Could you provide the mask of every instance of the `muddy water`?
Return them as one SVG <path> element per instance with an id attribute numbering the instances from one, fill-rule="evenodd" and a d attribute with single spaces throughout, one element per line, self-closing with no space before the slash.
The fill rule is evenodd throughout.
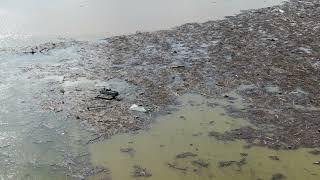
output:
<path id="1" fill-rule="evenodd" d="M 105 166 L 110 169 L 112 179 L 130 180 L 137 179 L 164 180 L 162 179 L 179 180 L 207 180 L 211 179 L 228 180 L 240 179 L 245 180 L 268 179 L 284 177 L 291 180 L 315 180 L 320 178 L 320 171 L 319 166 L 312 163 L 319 161 L 319 156 L 309 154 L 310 149 L 302 149 L 291 151 L 276 151 L 260 147 L 254 147 L 248 148 L 246 143 L 242 141 L 220 141 L 207 135 L 210 131 L 222 132 L 244 126 L 253 126 L 244 119 L 227 116 L 224 110 L 225 107 L 231 106 L 235 109 L 244 111 L 246 105 L 240 103 L 242 99 L 238 97 L 236 101 L 232 102 L 224 100 L 207 100 L 201 96 L 193 95 L 187 95 L 182 97 L 182 104 L 177 112 L 159 118 L 150 130 L 136 134 L 117 135 L 110 140 L 100 143 L 92 145 L 90 149 L 93 163 Z M 147 170 L 143 174 L 152 174 L 152 176 L 145 178 L 138 178 L 133 176 L 134 168 L 135 164 Z M 177 158 L 176 156 L 184 152 L 190 152 L 196 155 L 183 158 Z M 199 165 L 193 161 L 201 160 L 205 164 Z M 228 161 L 234 161 L 228 165 L 222 163 Z M 98 176 L 90 179 L 99 179 Z M 123 150 L 129 150 L 129 152 L 123 152 Z"/>
<path id="2" fill-rule="evenodd" d="M 54 0 L 56 1 L 48 0 L 2 0 L 0 3 L 0 47 L 5 45 L 8 46 L 17 45 L 34 44 L 59 37 L 68 37 L 84 39 L 100 38 L 113 35 L 133 33 L 137 31 L 150 31 L 162 29 L 167 29 L 171 27 L 190 22 L 202 22 L 219 18 L 237 13 L 241 10 L 255 8 L 265 7 L 279 4 L 283 0 Z"/>

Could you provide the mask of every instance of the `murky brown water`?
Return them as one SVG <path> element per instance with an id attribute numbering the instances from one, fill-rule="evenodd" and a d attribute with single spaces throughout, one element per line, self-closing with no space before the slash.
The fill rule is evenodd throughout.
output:
<path id="1" fill-rule="evenodd" d="M 48 0 L 2 0 L 0 3 L 0 47 L 6 45 L 24 45 L 25 41 L 32 43 L 32 41 L 38 42 L 44 38 L 68 37 L 85 39 L 98 38 L 114 35 L 133 33 L 137 31 L 149 31 L 165 29 L 189 22 L 203 22 L 220 18 L 237 13 L 241 10 L 264 7 L 279 4 L 283 0 L 54 0 L 56 1 Z"/>
<path id="2" fill-rule="evenodd" d="M 244 126 L 252 126 L 246 120 L 227 116 L 222 106 L 230 105 L 236 108 L 241 109 L 245 106 L 239 102 L 240 98 L 234 103 L 230 103 L 223 100 L 209 100 L 197 95 L 186 95 L 181 98 L 183 104 L 178 112 L 159 118 L 156 124 L 148 131 L 142 132 L 132 135 L 118 135 L 109 140 L 91 146 L 92 159 L 93 163 L 110 168 L 111 178 L 115 180 L 125 180 L 144 179 L 133 176 L 134 169 L 132 168 L 136 165 L 146 168 L 146 172 L 153 175 L 145 179 L 155 180 L 161 180 L 165 179 L 176 180 L 208 180 L 212 179 L 227 180 L 232 180 L 236 179 L 245 180 L 270 179 L 281 180 L 280 176 L 287 179 L 294 180 L 315 180 L 320 178 L 320 171 L 319 166 L 312 163 L 319 161 L 319 156 L 308 153 L 312 149 L 302 149 L 291 151 L 277 151 L 260 147 L 256 147 L 246 148 L 246 143 L 242 141 L 220 141 L 207 135 L 211 131 L 222 132 Z M 175 156 L 184 152 L 190 152 L 197 155 L 193 157 L 179 158 Z M 220 163 L 227 161 L 234 161 L 229 165 L 221 166 Z M 207 167 L 203 167 L 193 161 L 200 161 L 207 165 Z M 220 104 L 214 108 L 207 106 L 208 103 Z M 128 149 L 132 150 L 128 153 L 121 152 L 121 149 Z M 96 177 L 92 177 L 93 180 L 100 179 Z"/>

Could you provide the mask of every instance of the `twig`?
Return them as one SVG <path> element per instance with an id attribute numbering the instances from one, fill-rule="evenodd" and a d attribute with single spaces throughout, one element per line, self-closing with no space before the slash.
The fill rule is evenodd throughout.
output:
<path id="1" fill-rule="evenodd" d="M 176 165 L 169 163 L 166 164 L 171 168 L 172 168 L 183 171 L 187 171 L 187 168 L 181 168 L 176 166 Z"/>

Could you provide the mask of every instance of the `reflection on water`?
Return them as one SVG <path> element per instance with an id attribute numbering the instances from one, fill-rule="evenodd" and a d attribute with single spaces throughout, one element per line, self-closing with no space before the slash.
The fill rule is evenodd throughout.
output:
<path id="1" fill-rule="evenodd" d="M 145 179 L 134 177 L 134 175 L 147 175 L 146 179 L 154 180 L 161 180 L 165 179 L 176 180 L 208 180 L 212 179 L 227 180 L 241 179 L 242 180 L 273 179 L 282 179 L 285 177 L 291 180 L 315 180 L 320 178 L 320 172 L 319 165 L 312 164 L 320 158 L 307 152 L 311 149 L 301 149 L 293 151 L 275 151 L 270 149 L 259 147 L 253 147 L 249 148 L 245 142 L 241 141 L 218 141 L 213 137 L 209 137 L 208 133 L 212 131 L 222 132 L 244 126 L 250 126 L 250 124 L 243 119 L 228 117 L 222 107 L 229 104 L 238 109 L 242 109 L 239 99 L 235 102 L 231 102 L 212 100 L 207 100 L 199 96 L 187 95 L 182 98 L 183 104 L 177 112 L 160 118 L 154 126 L 148 131 L 132 135 L 118 135 L 109 140 L 91 146 L 92 159 L 93 163 L 105 166 L 110 168 L 112 179 L 130 180 L 137 179 Z M 213 103 L 216 107 L 210 107 Z M 91 179 L 99 179 L 96 176 Z M 137 166 L 142 168 L 137 170 Z"/>
<path id="2" fill-rule="evenodd" d="M 279 4 L 283 0 L 54 0 L 56 1 L 48 0 L 0 0 L 0 47 L 5 43 L 8 45 L 19 44 L 23 38 L 30 41 L 30 39 L 63 37 L 84 38 L 95 38 L 121 34 L 132 33 L 138 31 L 146 31 L 164 29 L 189 22 L 202 22 L 219 18 L 239 12 L 240 10 L 264 7 Z"/>

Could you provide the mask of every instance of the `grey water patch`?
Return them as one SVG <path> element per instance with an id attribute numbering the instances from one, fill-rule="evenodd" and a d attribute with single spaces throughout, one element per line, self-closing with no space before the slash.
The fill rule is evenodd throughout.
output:
<path id="1" fill-rule="evenodd" d="M 64 76 L 52 75 L 48 75 L 50 76 L 45 76 L 43 79 L 43 80 L 51 82 L 57 82 L 62 83 L 63 82 L 65 77 Z"/>
<path id="2" fill-rule="evenodd" d="M 265 92 L 272 93 L 279 93 L 280 92 L 280 88 L 278 86 L 274 85 L 267 85 L 269 86 L 265 86 L 264 89 L 267 91 Z"/>
<path id="3" fill-rule="evenodd" d="M 102 82 L 98 80 L 94 80 L 88 79 L 85 77 L 79 77 L 79 78 L 72 80 L 68 80 L 64 81 L 62 85 L 63 87 L 68 89 L 69 88 L 77 88 L 90 89 L 94 89 L 96 84 L 100 82 L 100 83 Z"/>
<path id="4" fill-rule="evenodd" d="M 291 92 L 290 93 L 290 94 L 303 95 L 308 95 L 309 93 L 305 91 L 301 88 L 296 88 L 296 90 Z"/>
<path id="5" fill-rule="evenodd" d="M 58 69 L 60 61 L 67 57 L 66 55 L 75 50 L 75 48 L 60 50 L 53 50 L 45 54 L 34 54 L 34 55 L 19 53 L 0 53 L 0 62 L 1 66 L 0 73 L 0 170 L 0 178 L 9 180 L 22 179 L 60 179 L 69 175 L 77 175 L 85 176 L 90 173 L 85 171 L 86 168 L 91 168 L 88 158 L 77 158 L 88 151 L 85 144 L 92 134 L 85 129 L 75 120 L 68 118 L 67 114 L 62 112 L 56 113 L 44 111 L 41 105 L 41 98 L 46 98 L 48 94 L 42 94 L 45 92 L 54 93 L 49 90 L 48 83 L 56 83 L 61 84 L 64 80 L 64 76 L 58 75 L 55 71 L 45 70 L 46 66 L 54 66 L 54 70 Z M 76 56 L 71 55 L 71 59 Z"/>
<path id="6" fill-rule="evenodd" d="M 247 84 L 240 84 L 242 85 L 238 86 L 237 90 L 242 91 L 248 91 L 256 89 L 258 87 L 254 84 L 250 84 L 246 85 Z"/>

